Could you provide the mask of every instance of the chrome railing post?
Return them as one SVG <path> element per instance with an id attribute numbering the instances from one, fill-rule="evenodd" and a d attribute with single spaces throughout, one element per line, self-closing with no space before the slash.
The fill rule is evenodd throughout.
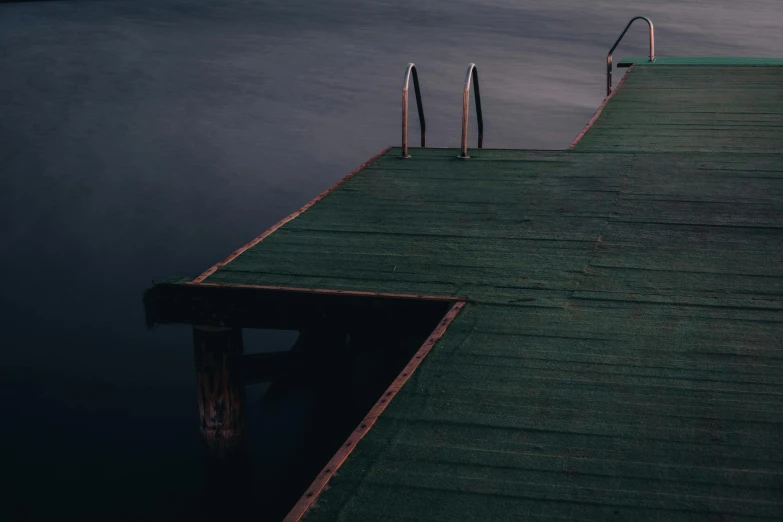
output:
<path id="1" fill-rule="evenodd" d="M 641 19 L 648 23 L 649 27 L 649 58 L 650 62 L 655 61 L 654 36 L 654 27 L 652 22 L 648 17 L 638 16 L 631 19 L 620 36 L 610 50 L 607 56 L 607 96 L 611 94 L 612 90 L 612 78 L 613 56 L 614 51 L 634 21 Z"/>
<path id="2" fill-rule="evenodd" d="M 468 131 L 469 109 L 470 90 L 471 80 L 473 83 L 478 129 L 478 148 L 483 148 L 483 116 L 481 107 L 480 96 L 478 72 L 475 63 L 470 63 L 466 75 L 463 93 L 462 135 L 461 140 L 461 151 L 458 159 L 470 159 L 467 153 L 468 149 Z"/>
<path id="3" fill-rule="evenodd" d="M 421 147 L 426 148 L 426 124 L 424 116 L 420 89 L 416 67 L 413 63 L 409 63 L 406 68 L 402 91 L 402 149 L 401 158 L 410 158 L 408 151 L 408 89 L 411 76 L 413 77 L 414 88 L 415 92 L 420 125 L 421 137 Z"/>

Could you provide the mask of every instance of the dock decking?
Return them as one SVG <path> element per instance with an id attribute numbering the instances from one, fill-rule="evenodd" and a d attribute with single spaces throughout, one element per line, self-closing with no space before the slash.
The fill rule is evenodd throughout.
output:
<path id="1" fill-rule="evenodd" d="M 783 519 L 783 112 L 783 62 L 758 60 L 747 65 L 735 62 L 661 60 L 655 65 L 634 65 L 581 138 L 569 151 L 470 149 L 471 160 L 457 160 L 458 149 L 411 149 L 412 159 L 400 160 L 398 147 L 385 151 L 319 200 L 200 277 L 170 281 L 157 288 L 258 287 L 442 297 L 465 303 L 426 356 L 358 442 L 334 458 L 289 516 L 290 520 L 661 520 Z M 150 323 L 168 322 L 152 311 Z"/>

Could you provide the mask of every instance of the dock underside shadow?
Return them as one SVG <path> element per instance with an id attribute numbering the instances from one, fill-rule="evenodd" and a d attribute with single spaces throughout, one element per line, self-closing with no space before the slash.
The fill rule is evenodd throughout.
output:
<path id="1" fill-rule="evenodd" d="M 147 292 L 144 299 L 148 326 L 177 323 L 193 325 L 201 437 L 205 452 L 205 512 L 225 515 L 226 503 L 218 500 L 228 494 L 244 499 L 230 505 L 237 515 L 259 509 L 270 519 L 280 520 L 299 502 L 308 505 L 367 431 L 434 344 L 464 303 L 449 299 L 271 288 L 248 288 L 212 285 L 160 284 Z M 245 354 L 242 330 L 247 328 L 297 331 L 298 339 L 289 350 Z M 264 440 L 265 433 L 250 433 L 246 426 L 274 424 L 274 452 Z M 245 387 L 263 383 L 262 401 L 248 401 Z"/>

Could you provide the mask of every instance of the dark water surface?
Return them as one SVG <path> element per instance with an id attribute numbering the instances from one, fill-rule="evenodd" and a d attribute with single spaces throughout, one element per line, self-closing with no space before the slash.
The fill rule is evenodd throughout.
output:
<path id="1" fill-rule="evenodd" d="M 0 237 L 2 364 L 0 368 L 0 436 L 5 458 L 2 510 L 32 517 L 62 518 L 79 513 L 115 518 L 197 515 L 202 483 L 191 331 L 185 327 L 145 328 L 141 295 L 152 281 L 175 275 L 196 275 L 316 195 L 386 146 L 399 143 L 399 91 L 406 62 L 419 65 L 431 146 L 459 146 L 461 91 L 466 64 L 476 62 L 480 70 L 486 147 L 566 148 L 603 99 L 605 52 L 631 16 L 645 13 L 656 22 L 657 55 L 783 56 L 780 1 L 622 1 L 415 0 L 95 1 L 0 3 Z M 247 351 L 277 350 L 289 346 L 295 337 L 282 331 L 247 334 Z M 290 411 L 253 428 L 257 444 L 275 445 L 277 435 L 297 419 Z M 645 54 L 645 33 L 640 25 L 615 56 Z M 263 388 L 250 393 L 250 404 L 260 400 Z"/>

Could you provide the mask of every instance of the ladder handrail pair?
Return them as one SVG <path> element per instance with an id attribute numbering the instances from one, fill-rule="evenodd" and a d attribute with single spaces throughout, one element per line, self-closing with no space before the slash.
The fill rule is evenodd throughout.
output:
<path id="1" fill-rule="evenodd" d="M 471 81 L 473 85 L 478 127 L 478 148 L 483 148 L 483 118 L 480 97 L 478 71 L 475 64 L 471 63 L 468 67 L 464 85 L 463 96 L 462 135 L 459 159 L 469 159 L 468 152 L 468 132 L 469 104 Z M 408 151 L 408 93 L 410 78 L 413 77 L 421 132 L 421 147 L 426 148 L 426 127 L 417 72 L 415 64 L 409 63 L 406 69 L 402 91 L 402 158 L 410 158 Z M 637 20 L 643 20 L 649 25 L 649 62 L 655 62 L 654 31 L 653 23 L 648 17 L 636 16 L 630 20 L 621 34 L 607 54 L 607 97 L 612 93 L 612 83 L 613 53 L 633 23 Z"/>
<path id="2" fill-rule="evenodd" d="M 463 93 L 462 137 L 460 159 L 468 159 L 467 151 L 469 104 L 471 80 L 473 85 L 478 127 L 478 148 L 483 148 L 483 116 L 481 106 L 477 65 L 470 63 L 467 71 Z M 413 77 L 414 89 L 416 97 L 421 134 L 421 147 L 426 148 L 426 124 L 424 116 L 420 89 L 416 67 L 414 63 L 409 63 L 406 68 L 402 90 L 402 147 L 401 158 L 410 158 L 408 147 L 408 97 L 410 78 Z"/>

